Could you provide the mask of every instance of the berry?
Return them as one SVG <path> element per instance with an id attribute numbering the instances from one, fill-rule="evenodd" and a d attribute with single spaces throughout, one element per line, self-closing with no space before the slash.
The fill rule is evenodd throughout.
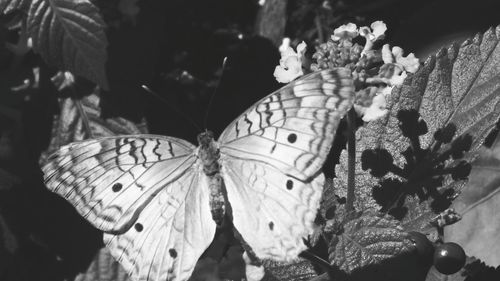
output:
<path id="1" fill-rule="evenodd" d="M 438 271 L 442 273 L 447 275 L 455 273 L 459 271 L 465 264 L 466 259 L 466 255 L 462 247 L 458 244 L 451 242 L 447 242 L 449 243 L 444 243 L 436 247 L 434 254 L 434 265 Z"/>
<path id="2" fill-rule="evenodd" d="M 434 251 L 434 247 L 433 243 L 428 240 L 427 236 L 419 232 L 412 231 L 408 233 L 413 243 L 414 243 L 415 249 L 419 257 L 420 261 L 430 264 L 432 261 L 432 259 Z"/>

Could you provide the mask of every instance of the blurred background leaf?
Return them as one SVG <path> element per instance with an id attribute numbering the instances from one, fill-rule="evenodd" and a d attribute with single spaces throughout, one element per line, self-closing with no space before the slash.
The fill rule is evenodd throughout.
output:
<path id="1" fill-rule="evenodd" d="M 461 245 L 468 255 L 476 257 L 490 266 L 496 267 L 500 266 L 500 246 L 498 242 L 500 241 L 500 218 L 500 140 L 497 136 L 491 147 L 483 147 L 479 152 L 479 157 L 474 161 L 473 166 L 469 180 L 459 197 L 454 201 L 452 207 L 463 217 L 460 221 L 445 228 L 445 237 L 446 241 L 452 241 Z"/>
<path id="2" fill-rule="evenodd" d="M 109 87 L 105 70 L 105 65 L 107 58 L 107 53 L 106 49 L 108 44 L 104 30 L 105 24 L 100 15 L 98 10 L 90 1 L 84 0 L 73 1 L 55 0 L 32 0 L 27 19 L 29 32 L 32 39 L 34 50 L 41 55 L 46 62 L 64 71 L 70 71 L 77 75 L 84 77 L 106 89 Z"/>

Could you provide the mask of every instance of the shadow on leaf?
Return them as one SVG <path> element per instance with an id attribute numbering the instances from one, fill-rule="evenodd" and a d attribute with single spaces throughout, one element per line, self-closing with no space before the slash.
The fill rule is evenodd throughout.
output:
<path id="1" fill-rule="evenodd" d="M 394 162 L 394 156 L 387 150 L 378 148 L 363 151 L 361 158 L 362 170 L 370 170 L 371 175 L 378 178 L 386 177 L 373 189 L 373 196 L 377 203 L 382 207 L 381 211 L 389 213 L 398 219 L 402 219 L 408 211 L 404 205 L 407 196 L 417 196 L 421 202 L 432 199 L 430 205 L 434 212 L 438 213 L 448 208 L 456 194 L 452 188 L 443 187 L 445 177 L 450 176 L 455 181 L 467 179 L 471 169 L 470 163 L 462 159 L 466 152 L 470 150 L 472 143 L 471 135 L 456 136 L 456 126 L 450 123 L 434 132 L 434 140 L 431 146 L 423 149 L 420 140 L 420 136 L 427 134 L 428 130 L 427 124 L 420 117 L 416 110 L 399 111 L 397 116 L 402 134 L 409 139 L 409 147 L 401 153 L 405 160 L 404 167 L 399 167 Z"/>

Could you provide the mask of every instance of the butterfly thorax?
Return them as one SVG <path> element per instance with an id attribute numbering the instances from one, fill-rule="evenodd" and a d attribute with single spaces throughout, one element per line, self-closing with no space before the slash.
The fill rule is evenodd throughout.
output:
<path id="1" fill-rule="evenodd" d="M 217 144 L 214 140 L 213 133 L 209 131 L 204 132 L 198 135 L 199 148 L 198 153 L 198 158 L 202 161 L 203 169 L 204 173 L 208 176 L 214 175 L 220 171 L 220 165 L 218 161 L 220 157 L 219 149 Z"/>
<path id="2" fill-rule="evenodd" d="M 210 191 L 210 207 L 213 220 L 219 225 L 221 225 L 224 217 L 225 211 L 224 186 L 223 180 L 220 171 L 221 166 L 219 162 L 220 154 L 217 142 L 214 140 L 213 133 L 209 131 L 207 131 L 198 135 L 199 148 L 197 155 L 200 160 L 203 167 L 203 171 L 207 177 Z"/>

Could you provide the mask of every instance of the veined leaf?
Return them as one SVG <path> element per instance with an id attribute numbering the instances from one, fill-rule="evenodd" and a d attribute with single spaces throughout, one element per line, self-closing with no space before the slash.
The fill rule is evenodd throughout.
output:
<path id="1" fill-rule="evenodd" d="M 32 0 L 1 0 L 0 3 L 0 14 L 7 14 L 15 10 L 21 10 L 27 12 L 30 4 Z"/>
<path id="2" fill-rule="evenodd" d="M 145 123 L 139 124 L 135 124 L 128 120 L 120 117 L 116 117 L 107 119 L 100 118 L 101 111 L 99 104 L 100 99 L 98 95 L 94 93 L 81 99 L 77 99 L 67 98 L 60 101 L 61 113 L 54 120 L 51 139 L 48 150 L 40 156 L 40 163 L 44 163 L 47 156 L 61 146 L 72 142 L 79 141 L 92 137 L 99 137 L 130 134 L 142 134 L 147 133 L 147 129 Z"/>
<path id="3" fill-rule="evenodd" d="M 500 265 L 500 223 L 500 181 L 500 140 L 497 135 L 495 142 L 491 148 L 485 148 L 481 149 L 479 158 L 474 163 L 472 171 L 468 182 L 460 196 L 453 202 L 453 206 L 458 213 L 462 216 L 462 220 L 445 228 L 445 237 L 446 241 L 452 241 L 460 244 L 464 249 L 468 255 L 478 258 L 490 266 L 496 267 Z"/>
<path id="4" fill-rule="evenodd" d="M 484 35 L 478 35 L 473 39 L 466 40 L 459 46 L 455 44 L 447 49 L 443 49 L 428 59 L 417 73 L 408 76 L 403 85 L 394 89 L 388 101 L 389 112 L 384 118 L 371 122 L 358 130 L 356 152 L 356 197 L 355 206 L 360 210 L 368 208 L 381 208 L 372 197 L 373 188 L 380 184 L 381 179 L 371 175 L 369 170 L 362 170 L 361 154 L 368 149 L 384 150 L 390 153 L 394 165 L 402 169 L 426 169 L 424 161 L 417 161 L 409 167 L 404 153 L 415 144 L 401 131 L 399 114 L 404 111 L 417 113 L 426 125 L 423 129 L 416 126 L 401 127 L 416 133 L 421 149 L 430 149 L 437 143 L 433 136 L 437 129 L 452 125 L 456 127 L 454 140 L 467 136 L 472 139 L 469 152 L 464 154 L 463 160 L 473 160 L 485 138 L 494 126 L 500 115 L 500 51 L 499 38 L 500 28 L 488 30 Z M 427 202 L 421 204 L 416 196 L 406 197 L 405 207 L 409 210 L 402 220 L 409 230 L 423 230 L 431 217 L 435 215 Z M 347 154 L 345 150 L 336 169 L 337 178 L 335 184 L 340 196 L 346 196 L 347 176 Z M 443 186 L 451 185 L 459 192 L 464 184 L 447 179 Z M 401 177 L 389 172 L 381 180 L 401 180 Z M 441 147 L 438 153 L 446 147 Z"/>
<path id="5" fill-rule="evenodd" d="M 363 213 L 358 217 L 346 222 L 343 226 L 343 232 L 333 237 L 330 243 L 329 254 L 330 261 L 341 269 L 349 273 L 354 270 L 370 265 L 374 265 L 386 259 L 391 258 L 413 249 L 411 242 L 408 238 L 408 234 L 404 232 L 398 221 L 387 215 L 383 215 L 373 211 L 368 211 Z"/>
<path id="6" fill-rule="evenodd" d="M 87 0 L 75 0 L 71 1 L 61 0 L 33 0 L 28 15 L 28 25 L 29 33 L 33 41 L 33 49 L 40 54 L 47 63 L 64 71 L 68 71 L 86 78 L 96 83 L 105 89 L 109 88 L 105 70 L 107 40 L 104 31 L 105 24 L 100 15 L 97 8 Z"/>

